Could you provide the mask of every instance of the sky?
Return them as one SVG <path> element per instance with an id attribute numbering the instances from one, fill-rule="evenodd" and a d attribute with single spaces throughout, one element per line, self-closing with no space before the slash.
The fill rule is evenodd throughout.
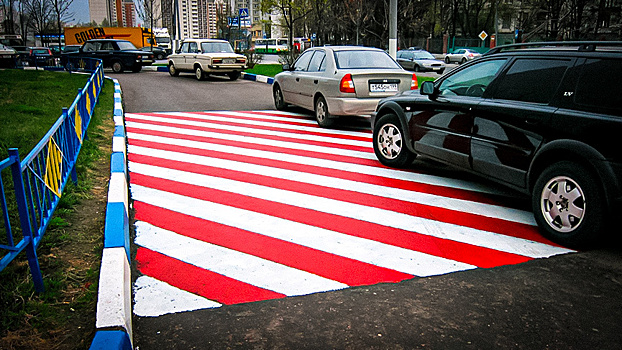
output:
<path id="1" fill-rule="evenodd" d="M 70 7 L 70 11 L 73 12 L 73 20 L 68 22 L 71 24 L 84 23 L 89 23 L 89 11 L 88 0 L 73 0 L 73 1 Z"/>

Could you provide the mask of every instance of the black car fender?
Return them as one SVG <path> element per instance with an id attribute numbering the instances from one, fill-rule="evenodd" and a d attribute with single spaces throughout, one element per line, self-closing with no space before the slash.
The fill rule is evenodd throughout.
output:
<path id="1" fill-rule="evenodd" d="M 404 132 L 405 143 L 407 147 L 411 152 L 416 153 L 414 149 L 412 139 L 409 131 L 409 124 L 412 114 L 404 112 L 403 108 L 394 100 L 383 102 L 382 100 L 379 104 L 376 112 L 372 114 L 371 124 L 372 130 L 374 130 L 376 121 L 385 115 L 389 114 L 393 114 L 397 116 L 401 125 L 401 128 Z"/>
<path id="2" fill-rule="evenodd" d="M 594 148 L 580 141 L 568 139 L 558 139 L 547 143 L 538 150 L 535 155 L 528 171 L 527 178 L 528 190 L 531 192 L 539 176 L 545 168 L 557 162 L 565 160 L 575 162 L 587 167 L 593 171 L 593 175 L 600 179 L 599 184 L 602 190 L 608 205 L 618 198 L 622 197 L 622 184 L 620 184 L 620 180 L 616 175 L 616 171 L 608 160 L 598 151 Z"/>

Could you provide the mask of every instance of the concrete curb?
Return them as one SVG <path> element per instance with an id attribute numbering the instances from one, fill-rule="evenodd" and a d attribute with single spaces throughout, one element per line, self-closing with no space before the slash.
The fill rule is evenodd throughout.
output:
<path id="1" fill-rule="evenodd" d="M 127 160 L 127 153 L 121 90 L 120 85 L 116 79 L 111 79 L 115 86 L 114 99 L 114 113 L 115 131 L 112 142 L 111 169 L 105 223 L 104 246 L 101 265 L 96 316 L 96 333 L 90 347 L 91 350 L 100 349 L 129 350 L 133 349 L 132 340 L 132 295 L 131 290 L 129 216 L 129 202 Z"/>
<path id="2" fill-rule="evenodd" d="M 266 76 L 253 74 L 249 73 L 241 72 L 241 78 L 247 80 L 265 83 L 269 84 L 273 84 L 274 78 Z M 144 66 L 142 70 L 147 71 L 168 72 L 169 70 L 167 66 Z"/>

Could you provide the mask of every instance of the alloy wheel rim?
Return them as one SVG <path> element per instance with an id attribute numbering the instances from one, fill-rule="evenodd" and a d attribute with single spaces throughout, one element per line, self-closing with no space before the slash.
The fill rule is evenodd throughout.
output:
<path id="1" fill-rule="evenodd" d="M 543 189 L 541 194 L 540 205 L 542 214 L 548 225 L 556 231 L 562 233 L 566 233 L 571 232 L 579 226 L 585 217 L 586 203 L 584 193 L 580 186 L 570 178 L 565 176 L 559 176 L 550 180 Z"/>
<path id="2" fill-rule="evenodd" d="M 317 105 L 317 109 L 316 116 L 319 122 L 325 121 L 326 117 L 325 105 L 323 101 L 319 101 Z"/>
<path id="3" fill-rule="evenodd" d="M 384 157 L 388 159 L 394 159 L 398 157 L 401 152 L 403 145 L 402 140 L 402 136 L 398 128 L 393 124 L 385 124 L 380 130 L 377 138 L 377 142 L 378 148 Z"/>

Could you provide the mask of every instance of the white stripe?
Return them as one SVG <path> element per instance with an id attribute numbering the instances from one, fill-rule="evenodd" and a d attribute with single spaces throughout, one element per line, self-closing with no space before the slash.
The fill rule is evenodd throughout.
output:
<path id="1" fill-rule="evenodd" d="M 370 175 L 405 181 L 460 189 L 470 191 L 495 194 L 499 195 L 506 194 L 505 190 L 477 183 L 444 177 L 416 173 L 405 171 L 351 163 L 319 158 L 301 156 L 283 153 L 255 150 L 247 148 L 227 146 L 209 143 L 141 134 L 132 132 L 127 133 L 131 145 L 131 139 L 162 143 L 176 146 L 180 146 L 239 155 L 249 157 L 254 157 L 314 166 L 322 168 L 346 171 L 358 174 Z M 326 147 L 314 147 L 313 151 L 337 155 L 352 156 L 352 154 L 345 154 L 337 149 Z M 304 150 L 304 145 L 290 143 L 286 145 L 277 145 L 281 147 Z M 237 141 L 253 142 L 247 139 Z M 270 140 L 266 140 L 263 144 L 268 144 Z M 260 139 L 255 143 L 262 143 Z M 371 158 L 376 159 L 372 153 Z"/>
<path id="2" fill-rule="evenodd" d="M 268 130 L 237 126 L 216 124 L 207 122 L 192 121 L 153 116 L 139 115 L 133 115 L 134 119 L 144 120 L 163 123 L 171 123 L 199 127 L 222 129 L 224 130 L 254 134 L 299 139 L 322 142 L 328 142 L 346 145 L 364 147 L 369 147 L 370 142 L 366 141 L 360 141 L 307 134 L 300 134 L 283 131 Z M 276 124 L 248 121 L 244 121 L 245 124 L 261 126 L 275 126 L 281 129 L 285 129 L 301 131 L 317 131 L 317 129 L 308 127 L 285 124 Z M 209 116 L 212 120 L 227 122 L 235 121 L 239 123 L 241 120 L 223 117 Z M 171 113 L 175 115 L 180 113 Z"/>
<path id="3" fill-rule="evenodd" d="M 337 255 L 418 276 L 436 275 L 475 268 L 475 266 L 390 245 L 344 234 L 263 214 L 162 191 L 132 184 L 132 192 L 136 200 L 192 216 L 257 233 Z M 149 235 L 136 240 L 138 245 L 158 245 L 150 249 L 169 255 L 173 245 L 182 244 L 172 241 L 155 243 L 158 239 Z M 179 250 L 189 250 L 185 254 L 198 254 L 193 252 L 207 249 L 214 250 L 210 247 L 197 248 L 199 244 L 208 245 L 205 243 L 193 243 L 196 245 L 180 246 Z M 257 285 L 265 280 L 276 278 L 283 272 L 279 272 L 273 277 L 263 277 L 251 284 Z M 245 255 L 237 257 L 243 266 L 253 264 L 245 260 Z M 213 269 L 213 264 L 210 256 L 210 262 L 205 264 L 207 269 Z M 242 281 L 247 272 L 235 278 Z M 204 261 L 206 257 L 200 257 L 198 261 Z M 254 275 L 261 271 L 253 271 Z M 178 237 L 171 237 L 178 241 Z"/>
<path id="4" fill-rule="evenodd" d="M 486 216 L 510 221 L 535 225 L 535 221 L 531 212 L 482 203 L 434 195 L 430 194 L 342 179 L 296 171 L 215 158 L 194 155 L 183 153 L 153 149 L 137 146 L 130 146 L 130 153 L 139 154 L 165 159 L 249 173 L 322 186 L 368 194 L 416 203 Z M 228 146 L 210 145 L 214 151 L 224 152 L 230 154 L 234 153 L 239 150 Z M 250 151 L 245 155 L 263 158 L 272 157 L 273 153 L 262 151 Z M 284 156 L 284 161 L 305 163 L 304 157 L 290 157 Z M 178 140 L 187 147 L 194 147 L 182 140 Z M 194 143 L 198 146 L 208 144 Z"/>
<path id="5" fill-rule="evenodd" d="M 141 317 L 154 317 L 172 313 L 190 311 L 200 309 L 221 307 L 221 304 L 180 289 L 148 276 L 139 276 L 134 284 L 134 314 Z"/>
<path id="6" fill-rule="evenodd" d="M 151 176 L 230 192 L 290 205 L 346 217 L 437 237 L 471 244 L 511 253 L 532 257 L 546 257 L 557 254 L 569 252 L 569 250 L 540 243 L 448 223 L 421 218 L 391 211 L 304 194 L 220 178 L 135 163 L 130 163 L 130 171 Z M 154 201 L 155 206 L 160 201 Z"/>
<path id="7" fill-rule="evenodd" d="M 346 284 L 341 283 L 264 259 L 240 252 L 187 237 L 170 231 L 159 228 L 145 222 L 136 222 L 136 244 L 168 256 L 216 273 L 259 287 L 290 296 L 307 294 L 347 288 Z M 157 194 L 152 190 L 146 189 L 147 195 L 137 188 L 137 191 L 142 198 L 153 195 L 165 197 L 151 198 L 157 201 L 171 201 L 180 205 L 190 204 L 195 205 L 194 209 L 202 213 L 210 212 L 196 200 L 187 202 L 163 192 Z"/>

